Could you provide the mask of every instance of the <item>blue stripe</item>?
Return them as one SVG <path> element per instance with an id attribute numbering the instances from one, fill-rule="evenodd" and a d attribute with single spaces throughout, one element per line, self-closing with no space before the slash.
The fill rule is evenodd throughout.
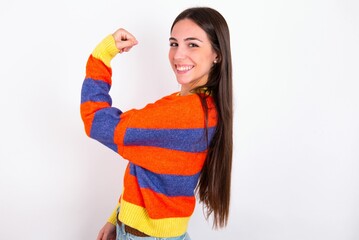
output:
<path id="1" fill-rule="evenodd" d="M 117 152 L 118 148 L 116 144 L 114 142 L 114 131 L 120 120 L 120 116 L 122 113 L 119 109 L 111 107 L 109 107 L 100 110 L 96 112 L 93 120 L 91 129 L 90 136 L 95 139 L 102 143 L 116 152 Z"/>
<path id="2" fill-rule="evenodd" d="M 194 175 L 186 176 L 180 175 L 176 175 L 156 174 L 143 168 L 136 165 L 130 163 L 130 174 L 136 177 L 141 188 L 149 189 L 157 193 L 160 193 L 170 197 L 181 196 L 194 196 L 194 190 L 197 184 L 200 173 Z"/>
<path id="3" fill-rule="evenodd" d="M 90 78 L 86 78 L 83 83 L 81 95 L 81 103 L 88 102 L 86 101 L 101 102 L 106 102 L 112 105 L 112 100 L 109 94 L 109 93 L 111 86 L 107 83 L 103 81 L 99 80 L 95 80 Z"/>
<path id="4" fill-rule="evenodd" d="M 158 147 L 188 152 L 201 152 L 206 150 L 207 146 L 205 134 L 205 129 L 201 128 L 193 129 L 154 129 L 132 128 L 128 128 L 125 135 L 124 140 L 124 146 L 149 146 Z M 215 126 L 211 128 L 208 128 L 208 143 L 211 140 L 215 130 Z"/>

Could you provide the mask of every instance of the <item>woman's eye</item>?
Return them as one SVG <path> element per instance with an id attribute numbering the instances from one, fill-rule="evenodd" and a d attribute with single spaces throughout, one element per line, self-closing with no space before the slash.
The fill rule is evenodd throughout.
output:
<path id="1" fill-rule="evenodd" d="M 193 48 L 194 47 L 198 47 L 198 45 L 193 43 L 191 43 L 190 42 L 189 47 Z"/>
<path id="2" fill-rule="evenodd" d="M 173 42 L 171 42 L 170 45 L 170 47 L 177 47 L 179 45 L 177 43 Z"/>

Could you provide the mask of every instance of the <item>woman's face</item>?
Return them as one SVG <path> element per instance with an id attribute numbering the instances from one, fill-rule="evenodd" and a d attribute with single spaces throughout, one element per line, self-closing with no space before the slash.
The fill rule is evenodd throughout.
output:
<path id="1" fill-rule="evenodd" d="M 217 56 L 213 49 L 205 31 L 192 21 L 193 20 L 185 19 L 177 22 L 174 26 L 171 33 L 170 41 L 169 60 L 178 82 L 181 86 L 181 95 L 185 95 L 189 93 L 190 90 L 206 83 L 208 79 L 208 75 L 212 66 Z"/>

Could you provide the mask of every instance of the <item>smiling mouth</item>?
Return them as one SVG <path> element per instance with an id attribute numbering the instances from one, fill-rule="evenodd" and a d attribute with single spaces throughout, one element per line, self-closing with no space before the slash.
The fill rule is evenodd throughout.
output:
<path id="1" fill-rule="evenodd" d="M 175 65 L 177 71 L 180 72 L 185 72 L 190 70 L 195 66 L 191 65 L 181 66 L 179 65 Z"/>

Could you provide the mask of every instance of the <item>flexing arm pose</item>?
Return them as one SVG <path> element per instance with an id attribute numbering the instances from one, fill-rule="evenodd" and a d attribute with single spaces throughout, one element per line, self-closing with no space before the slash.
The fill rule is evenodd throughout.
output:
<path id="1" fill-rule="evenodd" d="M 226 21 L 220 13 L 213 9 L 205 7 L 196 7 L 184 10 L 177 16 L 172 25 L 169 40 L 169 60 L 177 81 L 181 86 L 181 90 L 170 94 L 140 109 L 132 109 L 124 112 L 113 106 L 109 92 L 112 85 L 112 75 L 111 60 L 118 54 L 130 51 L 138 42 L 132 34 L 121 28 L 101 41 L 89 57 L 86 68 L 86 77 L 83 83 L 81 97 L 81 116 L 88 136 L 100 142 L 120 155 L 128 161 L 124 176 L 123 189 L 116 208 L 97 236 L 97 240 L 127 239 L 128 234 L 136 238 L 178 240 L 189 239 L 187 232 L 189 220 L 193 213 L 196 202 L 196 192 L 206 208 L 206 218 L 213 214 L 215 227 L 223 227 L 227 224 L 229 213 L 232 152 L 232 72 L 229 31 Z"/>

